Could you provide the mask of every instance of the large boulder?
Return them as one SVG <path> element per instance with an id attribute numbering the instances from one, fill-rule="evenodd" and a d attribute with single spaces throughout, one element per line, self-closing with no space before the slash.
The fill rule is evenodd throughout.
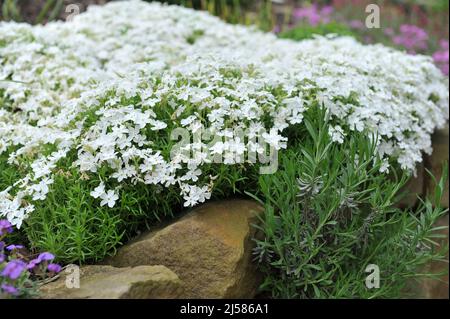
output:
<path id="1" fill-rule="evenodd" d="M 96 265 L 94 266 L 85 266 L 80 269 L 80 280 L 79 287 L 67 287 L 67 274 L 63 271 L 57 281 L 46 284 L 40 288 L 40 298 L 49 299 L 138 299 L 179 298 L 183 290 L 181 281 L 175 273 L 163 266 L 143 266 L 122 268 L 118 268 L 107 266 Z"/>
<path id="2" fill-rule="evenodd" d="M 232 200 L 205 204 L 195 209 L 179 220 L 164 228 L 150 232 L 121 248 L 116 255 L 106 262 L 118 267 L 125 267 L 143 265 L 165 265 L 174 271 L 183 282 L 185 288 L 183 297 L 188 298 L 253 298 L 261 281 L 261 277 L 252 261 L 253 239 L 257 234 L 257 229 L 251 225 L 258 222 L 258 215 L 263 212 L 263 208 L 255 202 L 246 200 Z"/>

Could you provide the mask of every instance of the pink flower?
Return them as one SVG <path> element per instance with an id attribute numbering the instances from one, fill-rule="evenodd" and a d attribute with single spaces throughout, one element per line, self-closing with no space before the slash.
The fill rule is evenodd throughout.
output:
<path id="1" fill-rule="evenodd" d="M 426 31 L 421 28 L 414 25 L 404 24 L 400 26 L 400 33 L 397 35 L 392 35 L 392 40 L 394 44 L 404 47 L 409 53 L 413 54 L 419 51 L 425 51 L 428 47 L 428 35 Z"/>
<path id="2" fill-rule="evenodd" d="M 443 74 L 447 75 L 448 77 L 449 73 L 449 57 L 448 40 L 445 44 L 445 40 L 441 40 L 441 47 L 442 49 L 434 53 L 432 57 L 437 66 L 439 67 Z M 446 49 L 444 48 L 447 47 Z"/>
<path id="3" fill-rule="evenodd" d="M 333 6 L 329 5 L 328 6 L 324 6 L 321 10 L 320 12 L 322 16 L 330 16 L 334 11 Z"/>
<path id="4" fill-rule="evenodd" d="M 440 40 L 439 44 L 441 48 L 441 49 L 445 50 L 449 50 L 449 41 L 445 39 L 441 39 L 443 40 Z"/>

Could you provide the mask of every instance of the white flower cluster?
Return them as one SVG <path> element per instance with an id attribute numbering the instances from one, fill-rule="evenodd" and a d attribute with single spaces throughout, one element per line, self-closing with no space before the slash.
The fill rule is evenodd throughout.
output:
<path id="1" fill-rule="evenodd" d="M 113 207 L 119 198 L 120 186 L 107 188 L 125 182 L 178 187 L 188 206 L 210 199 L 213 177 L 206 186 L 198 182 L 206 160 L 201 157 L 185 161 L 180 158 L 168 159 L 154 137 L 176 127 L 186 127 L 193 131 L 205 128 L 212 129 L 218 136 L 225 136 L 233 129 L 267 130 L 262 138 L 277 149 L 285 147 L 286 137 L 283 133 L 288 126 L 301 123 L 304 111 L 314 104 L 321 103 L 329 110 L 333 124 L 330 134 L 335 142 L 341 143 L 352 130 L 377 132 L 380 136 L 379 153 L 386 158 L 396 159 L 404 169 L 414 169 L 416 162 L 421 162 L 421 151 L 431 152 L 430 134 L 448 119 L 448 83 L 428 57 L 407 55 L 380 45 L 365 46 L 350 38 L 318 38 L 301 42 L 277 39 L 274 35 L 260 32 L 253 28 L 229 25 L 206 13 L 178 7 L 138 1 L 110 2 L 102 7 L 94 7 L 67 23 L 55 22 L 42 26 L 12 23 L 0 23 L 0 155 L 8 154 L 8 165 L 16 165 L 24 173 L 21 179 L 0 193 L 0 217 L 5 217 L 18 227 L 33 210 L 33 201 L 45 200 L 62 162 L 73 158 L 72 165 L 89 178 L 106 166 L 110 172 L 90 194 L 102 205 Z M 224 151 L 222 143 L 213 149 Z"/>

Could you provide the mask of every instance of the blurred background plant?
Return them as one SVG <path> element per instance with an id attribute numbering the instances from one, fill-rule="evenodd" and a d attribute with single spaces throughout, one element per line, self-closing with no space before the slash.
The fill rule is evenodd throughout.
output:
<path id="1" fill-rule="evenodd" d="M 71 14 L 85 11 L 89 5 L 96 4 L 105 4 L 109 0 L 0 0 L 0 20 L 8 21 L 25 22 L 36 24 L 40 24 L 59 19 L 60 20 L 64 20 Z M 76 12 L 73 11 L 71 5 L 76 5 Z"/>
<path id="2" fill-rule="evenodd" d="M 278 6 L 275 11 L 274 32 L 279 33 L 283 37 L 299 40 L 311 37 L 315 34 L 335 33 L 339 35 L 351 35 L 364 43 L 379 43 L 406 51 L 411 54 L 424 54 L 432 56 L 435 62 L 444 74 L 448 75 L 449 71 L 449 35 L 448 0 L 423 1 L 413 0 L 392 0 L 388 1 L 360 0 L 296 1 L 284 0 L 283 4 Z M 380 7 L 380 28 L 366 28 L 365 20 L 370 13 L 366 13 L 366 7 L 373 3 Z"/>
<path id="3" fill-rule="evenodd" d="M 310 38 L 316 34 L 323 35 L 331 33 L 341 35 L 350 35 L 365 43 L 380 43 L 406 51 L 411 54 L 424 54 L 432 56 L 437 65 L 447 77 L 449 73 L 449 0 L 316 0 L 312 1 L 298 0 L 159 0 L 164 2 L 207 11 L 231 23 L 237 23 L 247 25 L 256 25 L 264 31 L 272 31 L 284 38 L 299 40 Z M 70 4 L 76 4 L 79 12 L 83 12 L 90 4 L 103 4 L 111 0 L 0 0 L 1 7 L 0 20 L 36 23 L 44 23 L 57 19 L 64 19 L 74 12 L 67 9 Z M 366 28 L 365 21 L 367 16 L 366 5 L 376 3 L 380 8 L 380 28 Z"/>

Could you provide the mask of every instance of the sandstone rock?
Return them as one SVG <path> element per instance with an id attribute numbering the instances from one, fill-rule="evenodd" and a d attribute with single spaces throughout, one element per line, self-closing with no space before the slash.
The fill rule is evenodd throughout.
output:
<path id="1" fill-rule="evenodd" d="M 432 137 L 432 143 L 433 151 L 432 155 L 427 158 L 427 168 L 432 172 L 438 182 L 442 175 L 442 166 L 444 162 L 449 160 L 449 124 L 443 129 L 436 131 Z M 447 179 L 447 181 L 444 195 L 441 201 L 441 206 L 449 208 L 449 183 Z M 425 175 L 426 177 L 427 192 L 433 195 L 435 184 L 432 179 Z"/>
<path id="2" fill-rule="evenodd" d="M 144 266 L 121 268 L 95 265 L 95 266 L 83 266 L 80 271 L 80 288 L 66 288 L 66 275 L 64 271 L 61 273 L 61 277 L 56 281 L 45 285 L 40 288 L 40 297 L 46 299 L 147 299 L 178 298 L 183 291 L 181 282 L 177 275 L 167 268 L 163 266 Z"/>
<path id="3" fill-rule="evenodd" d="M 175 272 L 183 282 L 185 290 L 183 297 L 188 298 L 253 298 L 260 283 L 261 277 L 252 261 L 253 238 L 257 230 L 250 224 L 259 222 L 257 216 L 263 212 L 263 208 L 254 202 L 245 200 L 232 200 L 205 204 L 197 208 L 179 220 L 164 228 L 145 234 L 138 239 L 121 248 L 116 255 L 106 262 L 118 267 L 159 264 L 167 266 Z"/>

